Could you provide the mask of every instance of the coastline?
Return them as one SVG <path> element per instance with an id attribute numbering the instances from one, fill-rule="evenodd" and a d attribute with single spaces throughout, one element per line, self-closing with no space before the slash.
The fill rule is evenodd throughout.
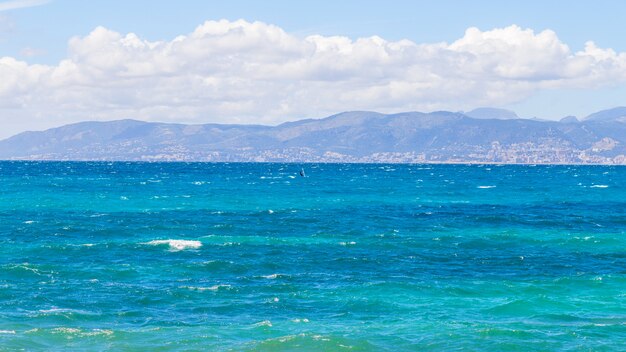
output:
<path id="1" fill-rule="evenodd" d="M 299 161 L 246 161 L 242 160 L 230 161 L 187 160 L 146 160 L 124 159 L 35 159 L 17 158 L 15 159 L 0 159 L 0 162 L 64 162 L 123 163 L 146 163 L 151 164 L 158 163 L 171 164 L 182 163 L 194 164 L 196 163 L 219 164 L 343 164 L 366 165 L 473 165 L 524 166 L 626 166 L 626 163 L 535 163 L 517 163 L 505 162 L 483 161 L 443 161 L 439 162 L 435 161 L 415 162 L 373 162 L 351 161 L 309 161 L 305 160 Z"/>

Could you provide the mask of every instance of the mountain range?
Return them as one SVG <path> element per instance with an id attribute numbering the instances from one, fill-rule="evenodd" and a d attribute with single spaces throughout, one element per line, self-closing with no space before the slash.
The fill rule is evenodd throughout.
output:
<path id="1" fill-rule="evenodd" d="M 483 107 L 466 113 L 443 111 L 427 113 L 413 112 L 386 114 L 364 111 L 346 112 L 320 119 L 306 119 L 274 126 L 252 125 L 206 124 L 193 125 L 123 120 L 104 122 L 83 122 L 36 132 L 25 132 L 0 141 L 0 159 L 11 160 L 110 160 L 149 161 L 338 162 L 398 162 L 537 163 L 567 163 L 626 164 L 626 106 L 594 113 L 581 120 L 570 116 L 558 121 L 519 118 L 513 111 Z"/>

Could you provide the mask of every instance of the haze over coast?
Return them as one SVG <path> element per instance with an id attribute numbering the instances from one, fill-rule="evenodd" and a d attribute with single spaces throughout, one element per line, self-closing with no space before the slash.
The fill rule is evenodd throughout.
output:
<path id="1" fill-rule="evenodd" d="M 386 114 L 364 111 L 346 112 L 320 119 L 306 119 L 274 126 L 256 125 L 212 124 L 193 125 L 125 120 L 102 122 L 82 122 L 38 132 L 25 132 L 0 142 L 0 159 L 27 160 L 112 160 L 135 161 L 228 161 L 251 162 L 353 162 L 404 163 L 491 163 L 568 164 L 572 163 L 595 164 L 626 164 L 626 108 L 620 107 L 597 112 L 579 120 L 571 115 L 558 121 L 521 118 L 514 112 L 501 109 L 481 108 L 466 112 L 439 111 L 428 113 L 413 112 Z"/>

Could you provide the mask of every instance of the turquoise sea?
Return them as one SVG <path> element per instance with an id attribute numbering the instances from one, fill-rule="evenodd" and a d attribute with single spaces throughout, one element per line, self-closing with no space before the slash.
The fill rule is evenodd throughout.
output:
<path id="1" fill-rule="evenodd" d="M 626 350 L 626 167 L 589 166 L 408 165 L 335 164 L 33 162 L 0 162 L 0 350 L 155 351 L 610 351 Z M 303 167 L 307 177 L 297 175 Z"/>

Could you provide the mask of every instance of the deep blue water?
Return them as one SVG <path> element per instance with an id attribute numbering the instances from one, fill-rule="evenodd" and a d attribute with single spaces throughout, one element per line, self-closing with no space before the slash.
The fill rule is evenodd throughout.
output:
<path id="1" fill-rule="evenodd" d="M 606 351 L 626 349 L 626 167 L 594 166 L 403 165 L 315 164 L 0 162 L 0 350 L 239 350 L 436 351 L 464 350 L 499 351 L 529 350 Z M 308 177 L 297 175 L 302 166 Z"/>

